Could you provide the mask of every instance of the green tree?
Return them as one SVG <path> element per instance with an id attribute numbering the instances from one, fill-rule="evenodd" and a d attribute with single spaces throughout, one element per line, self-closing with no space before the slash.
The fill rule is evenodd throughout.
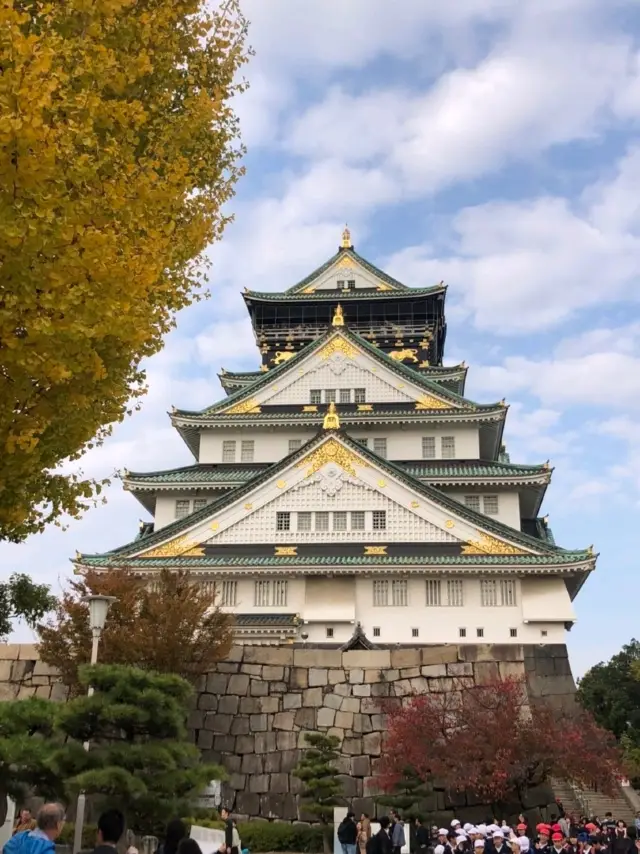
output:
<path id="1" fill-rule="evenodd" d="M 11 632 L 14 619 L 22 618 L 31 628 L 35 629 L 44 616 L 55 608 L 58 601 L 51 595 L 49 586 L 45 584 L 35 584 L 26 574 L 13 573 L 7 581 L 0 582 L 0 641 L 5 641 Z"/>
<path id="2" fill-rule="evenodd" d="M 376 799 L 378 803 L 394 808 L 405 818 L 411 818 L 420 817 L 424 810 L 424 801 L 433 790 L 432 784 L 423 780 L 412 768 L 408 767 L 403 772 L 401 777 L 395 784 L 391 792 L 380 796 Z"/>
<path id="3" fill-rule="evenodd" d="M 640 681 L 637 677 L 635 669 L 640 661 L 640 642 L 634 639 L 606 663 L 600 663 L 590 669 L 580 681 L 578 687 L 578 700 L 583 707 L 592 713 L 597 723 L 611 732 L 620 740 L 624 735 L 631 744 L 640 745 Z"/>
<path id="4" fill-rule="evenodd" d="M 302 794 L 306 811 L 318 817 L 323 826 L 323 842 L 325 854 L 329 854 L 334 849 L 331 831 L 333 819 L 333 807 L 339 804 L 342 793 L 342 784 L 337 778 L 337 769 L 335 765 L 338 758 L 338 749 L 340 742 L 337 737 L 319 733 L 305 733 L 305 740 L 308 745 L 300 762 L 293 772 L 305 785 Z"/>
<path id="5" fill-rule="evenodd" d="M 193 690 L 188 682 L 175 675 L 163 675 L 130 667 L 114 665 L 95 665 L 81 668 L 80 677 L 84 687 L 94 687 L 94 695 L 78 697 L 59 707 L 56 730 L 68 740 L 56 755 L 56 770 L 67 782 L 67 791 L 74 796 L 81 790 L 122 809 L 131 828 L 142 833 L 157 832 L 165 825 L 168 816 L 189 814 L 191 802 L 212 779 L 224 779 L 224 771 L 218 766 L 202 763 L 200 751 L 186 737 L 185 722 Z M 85 741 L 91 742 L 88 753 L 82 746 Z"/>
<path id="6" fill-rule="evenodd" d="M 20 803 L 29 791 L 45 798 L 59 797 L 63 789 L 63 783 L 56 769 L 56 758 L 52 740 L 57 706 L 49 700 L 31 698 L 24 700 L 17 700 L 0 703 L 0 824 L 5 820 L 7 806 L 6 795 Z"/>
<path id="7" fill-rule="evenodd" d="M 5 0 L 0 6 L 0 321 L 0 537 L 17 542 L 67 514 L 77 516 L 99 495 L 102 484 L 59 467 L 62 461 L 75 461 L 109 434 L 112 425 L 124 419 L 146 387 L 140 361 L 162 349 L 163 335 L 172 327 L 176 312 L 199 298 L 203 275 L 203 250 L 221 236 L 230 216 L 221 210 L 233 195 L 243 151 L 231 99 L 245 87 L 239 71 L 249 54 L 245 44 L 247 25 L 236 0 L 220 0 L 220 5 L 202 0 Z"/>

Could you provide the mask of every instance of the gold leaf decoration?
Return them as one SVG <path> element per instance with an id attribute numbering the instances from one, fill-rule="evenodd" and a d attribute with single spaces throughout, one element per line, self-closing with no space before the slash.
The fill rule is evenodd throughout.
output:
<path id="1" fill-rule="evenodd" d="M 411 508 L 415 509 L 420 507 L 420 503 L 418 501 L 414 500 L 415 501 L 411 501 Z"/>
<path id="2" fill-rule="evenodd" d="M 450 402 L 446 402 L 431 395 L 422 395 L 415 404 L 415 410 L 447 409 L 453 408 L 453 406 Z"/>
<path id="3" fill-rule="evenodd" d="M 315 288 L 313 286 L 309 286 L 305 288 L 304 288 L 302 292 L 302 293 L 307 294 L 312 294 L 315 292 Z"/>
<path id="4" fill-rule="evenodd" d="M 520 548 L 513 545 L 497 539 L 485 533 L 478 532 L 478 539 L 469 541 L 462 549 L 461 554 L 470 555 L 479 555 L 483 554 L 496 555 L 523 555 L 528 553 Z"/>
<path id="5" fill-rule="evenodd" d="M 304 476 L 309 478 L 326 464 L 332 462 L 336 464 L 354 478 L 356 474 L 355 466 L 369 467 L 368 463 L 349 449 L 340 444 L 335 438 L 331 438 L 298 463 L 297 468 L 309 467 Z"/>
<path id="6" fill-rule="evenodd" d="M 275 556 L 297 556 L 297 546 L 275 546 Z"/>
<path id="7" fill-rule="evenodd" d="M 285 350 L 283 351 L 276 351 L 275 356 L 272 360 L 274 365 L 278 365 L 287 361 L 295 356 L 295 352 Z"/>
<path id="8" fill-rule="evenodd" d="M 389 352 L 389 356 L 395 361 L 404 362 L 406 361 L 418 363 L 417 353 L 417 349 L 413 348 L 406 348 L 399 350 L 394 350 Z"/>
<path id="9" fill-rule="evenodd" d="M 358 355 L 357 349 L 342 337 L 338 335 L 327 343 L 319 352 L 320 357 L 324 360 L 326 360 L 337 353 L 341 354 L 347 358 L 351 359 Z"/>
<path id="10" fill-rule="evenodd" d="M 336 268 L 353 268 L 357 266 L 353 258 L 350 255 L 346 254 L 336 263 Z"/>
<path id="11" fill-rule="evenodd" d="M 253 508 L 253 504 L 248 502 L 244 504 L 244 509 L 248 511 L 252 510 Z"/>
<path id="12" fill-rule="evenodd" d="M 315 405 L 305 405 L 301 408 L 303 412 L 317 412 L 319 408 Z"/>
<path id="13" fill-rule="evenodd" d="M 391 291 L 395 290 L 394 287 L 386 283 L 381 283 L 377 286 L 376 290 L 379 292 L 384 292 Z"/>
<path id="14" fill-rule="evenodd" d="M 425 368 L 429 367 L 429 361 L 427 360 L 425 360 L 421 362 L 420 361 L 419 368 Z"/>
<path id="15" fill-rule="evenodd" d="M 284 489 L 287 485 L 286 481 L 281 479 L 277 481 L 276 486 L 280 489 Z"/>
<path id="16" fill-rule="evenodd" d="M 236 415 L 234 414 L 261 413 L 261 408 L 255 399 L 248 399 L 240 402 L 231 407 L 225 414 Z"/>
<path id="17" fill-rule="evenodd" d="M 173 557 L 184 555 L 200 555 L 205 554 L 198 543 L 194 543 L 189 535 L 183 535 L 168 542 L 158 546 L 140 555 L 141 558 Z"/>
<path id="18" fill-rule="evenodd" d="M 211 530 L 216 531 L 219 529 L 219 522 L 215 521 L 213 521 L 210 526 Z"/>
<path id="19" fill-rule="evenodd" d="M 378 487 L 383 488 L 387 487 L 385 486 L 387 485 L 385 480 L 383 479 L 379 479 L 377 482 Z"/>
<path id="20" fill-rule="evenodd" d="M 364 546 L 364 555 L 372 556 L 373 555 L 387 555 L 387 550 L 388 546 L 384 545 L 372 545 L 370 546 Z"/>
<path id="21" fill-rule="evenodd" d="M 455 523 L 453 520 L 449 519 L 447 521 L 446 519 L 445 526 L 446 528 L 451 529 L 455 527 Z"/>
<path id="22" fill-rule="evenodd" d="M 357 411 L 364 412 L 369 412 L 373 411 L 373 405 L 369 404 L 358 404 L 357 407 Z"/>

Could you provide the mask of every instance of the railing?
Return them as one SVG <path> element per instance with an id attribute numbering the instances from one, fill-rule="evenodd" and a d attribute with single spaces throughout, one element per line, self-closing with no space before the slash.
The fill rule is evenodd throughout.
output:
<path id="1" fill-rule="evenodd" d="M 355 321 L 349 321 L 349 327 L 360 334 L 366 336 L 370 335 L 378 338 L 384 336 L 390 337 L 429 336 L 433 333 L 433 327 L 427 324 L 404 323 L 400 324 L 361 322 Z M 259 343 L 270 340 L 282 340 L 285 332 L 293 338 L 314 339 L 325 333 L 327 329 L 327 323 L 314 323 L 300 324 L 290 327 L 283 325 L 275 328 L 271 326 L 259 326 L 255 328 L 256 339 Z"/>

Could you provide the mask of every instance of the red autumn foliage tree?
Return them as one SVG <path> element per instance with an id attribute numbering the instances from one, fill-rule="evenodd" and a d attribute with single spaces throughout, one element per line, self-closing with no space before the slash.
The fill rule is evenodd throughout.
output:
<path id="1" fill-rule="evenodd" d="M 388 732 L 383 752 L 379 781 L 384 790 L 391 791 L 403 780 L 408 768 L 422 780 L 435 780 L 449 792 L 471 791 L 485 801 L 497 804 L 555 776 L 610 793 L 616 785 L 616 775 L 622 771 L 621 758 L 612 735 L 598 726 L 590 714 L 579 711 L 572 715 L 561 713 L 544 702 L 529 707 L 525 682 L 511 678 L 480 686 L 464 687 L 458 692 L 418 695 L 409 699 L 404 706 L 388 708 Z"/>

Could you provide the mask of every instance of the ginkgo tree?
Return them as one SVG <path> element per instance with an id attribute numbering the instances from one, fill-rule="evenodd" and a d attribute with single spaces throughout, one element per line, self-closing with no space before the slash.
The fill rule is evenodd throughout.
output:
<path id="1" fill-rule="evenodd" d="M 101 485 L 60 462 L 75 462 L 133 408 L 146 388 L 140 361 L 158 351 L 177 311 L 202 295 L 203 249 L 220 237 L 229 218 L 223 210 L 242 171 L 239 128 L 232 101 L 245 86 L 239 72 L 250 52 L 246 45 L 247 25 L 236 0 L 221 0 L 220 5 L 202 0 L 9 0 L 0 5 L 0 483 L 0 537 L 17 542 L 67 513 L 76 516 L 95 499 Z"/>

